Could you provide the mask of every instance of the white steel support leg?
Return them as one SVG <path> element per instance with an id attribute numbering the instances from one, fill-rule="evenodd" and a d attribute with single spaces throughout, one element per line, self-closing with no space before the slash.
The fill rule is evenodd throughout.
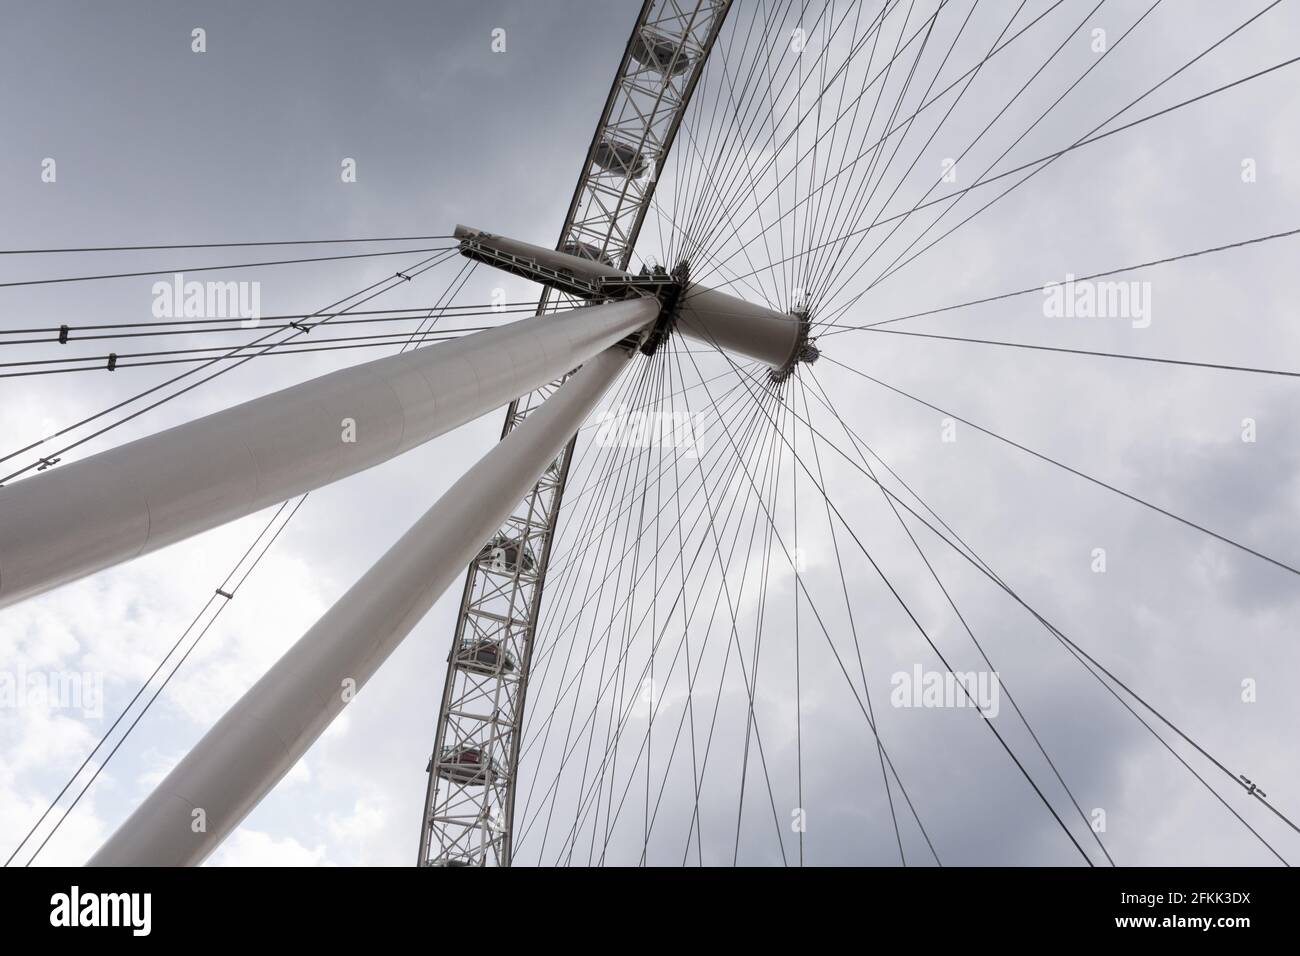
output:
<path id="1" fill-rule="evenodd" d="M 218 722 L 90 860 L 90 865 L 191 865 L 200 863 L 240 822 L 299 759 L 465 567 L 562 449 L 628 361 L 631 353 L 617 345 L 592 358 L 547 401 L 472 467 Z"/>
<path id="2" fill-rule="evenodd" d="M 157 549 L 385 461 L 558 378 L 656 318 L 659 303 L 643 298 L 526 319 L 443 343 L 344 369 L 63 466 L 0 490 L 0 607 Z"/>

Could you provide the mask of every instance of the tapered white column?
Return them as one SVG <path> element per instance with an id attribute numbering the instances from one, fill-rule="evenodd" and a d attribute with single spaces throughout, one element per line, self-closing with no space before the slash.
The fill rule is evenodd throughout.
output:
<path id="1" fill-rule="evenodd" d="M 200 863 L 292 767 L 446 589 L 455 580 L 563 448 L 629 359 L 629 353 L 617 345 L 593 358 L 475 465 L 222 717 L 89 862 L 93 865 L 192 865 Z"/>
<path id="2" fill-rule="evenodd" d="M 647 298 L 532 318 L 335 372 L 0 488 L 0 607 L 138 556 L 381 463 L 554 380 L 657 317 L 659 304 Z"/>
<path id="3" fill-rule="evenodd" d="M 795 360 L 801 337 L 800 321 L 793 315 L 774 311 L 695 283 L 688 283 L 678 301 L 675 330 L 687 337 L 722 350 L 762 362 L 775 369 L 784 368 Z"/>

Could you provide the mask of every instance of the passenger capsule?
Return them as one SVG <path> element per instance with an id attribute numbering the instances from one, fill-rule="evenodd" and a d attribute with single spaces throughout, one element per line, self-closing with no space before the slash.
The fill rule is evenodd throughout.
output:
<path id="1" fill-rule="evenodd" d="M 678 53 L 681 43 L 653 29 L 645 29 L 633 38 L 631 46 L 631 57 L 644 67 L 653 69 L 662 74 L 679 75 L 690 68 L 692 61 L 686 50 L 682 49 Z"/>
<path id="2" fill-rule="evenodd" d="M 462 669 L 475 673 L 488 676 L 504 673 L 509 673 L 515 671 L 515 661 L 502 642 L 479 639 L 463 642 L 456 654 L 456 662 Z"/>
<path id="3" fill-rule="evenodd" d="M 475 745 L 446 748 L 437 767 L 437 772 L 441 777 L 463 785 L 483 785 L 494 782 L 502 775 L 500 768 L 495 761 L 489 761 L 484 751 Z"/>
<path id="4" fill-rule="evenodd" d="M 563 244 L 560 251 L 566 254 L 599 262 L 610 267 L 614 267 L 614 261 L 597 246 L 593 244 L 570 239 Z"/>
<path id="5" fill-rule="evenodd" d="M 481 550 L 478 557 L 479 564 L 487 570 L 510 574 L 517 572 L 530 573 L 536 568 L 536 560 L 531 548 L 517 539 L 498 533 Z"/>
<path id="6" fill-rule="evenodd" d="M 624 176 L 628 178 L 638 178 L 644 174 L 649 165 L 645 157 L 632 145 L 607 139 L 601 141 L 596 148 L 594 158 L 595 165 L 604 172 Z"/>

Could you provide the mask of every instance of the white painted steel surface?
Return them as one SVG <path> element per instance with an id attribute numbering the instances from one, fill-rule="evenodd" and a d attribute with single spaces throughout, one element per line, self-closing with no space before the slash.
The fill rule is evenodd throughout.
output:
<path id="1" fill-rule="evenodd" d="M 109 450 L 0 489 L 0 607 L 152 551 L 383 462 L 505 404 L 522 393 L 556 380 L 595 354 L 656 319 L 658 303 L 645 299 L 579 308 L 570 313 L 534 317 L 439 344 L 344 369 Z M 348 421 L 355 423 L 355 442 L 343 441 Z"/>
<path id="2" fill-rule="evenodd" d="M 477 463 L 224 715 L 94 856 L 89 865 L 194 865 L 200 863 L 243 819 L 298 760 L 346 705 L 344 698 L 359 690 L 464 568 L 566 444 L 629 360 L 629 351 L 615 345 L 590 360 L 551 397 Z M 196 811 L 202 811 L 205 829 L 195 833 Z"/>

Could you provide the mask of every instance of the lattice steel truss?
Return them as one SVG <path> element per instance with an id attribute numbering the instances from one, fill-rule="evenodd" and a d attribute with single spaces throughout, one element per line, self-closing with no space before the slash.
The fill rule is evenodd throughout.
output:
<path id="1" fill-rule="evenodd" d="M 451 651 L 431 759 L 419 850 L 419 865 L 510 865 L 516 776 L 530 662 L 551 547 L 576 435 L 469 568 Z M 646 0 L 633 30 L 595 132 L 556 249 L 627 268 L 658 178 L 732 0 Z M 558 382 L 515 400 L 507 412 L 502 438 L 556 389 Z M 549 297 L 544 293 L 538 312 L 545 311 Z"/>

